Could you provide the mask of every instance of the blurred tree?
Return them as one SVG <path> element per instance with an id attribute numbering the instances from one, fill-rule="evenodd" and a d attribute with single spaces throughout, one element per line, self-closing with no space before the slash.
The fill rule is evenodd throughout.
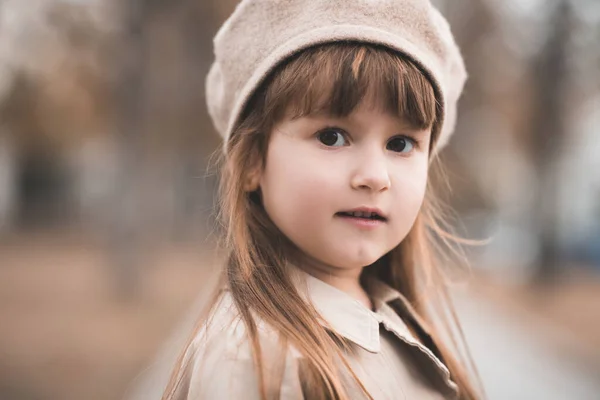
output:
<path id="1" fill-rule="evenodd" d="M 140 197 L 137 193 L 141 159 L 142 127 L 142 94 L 144 82 L 144 53 L 143 20 L 146 2 L 142 0 L 127 0 L 119 3 L 123 24 L 117 46 L 115 70 L 114 102 L 116 106 L 115 121 L 117 148 L 117 161 L 119 165 L 113 200 L 114 208 L 108 234 L 109 250 L 116 272 L 117 293 L 123 298 L 131 298 L 137 286 L 139 269 L 139 244 L 140 218 L 139 205 Z"/>
<path id="2" fill-rule="evenodd" d="M 561 260 L 559 237 L 559 212 L 558 201 L 559 197 L 558 160 L 567 133 L 565 121 L 568 108 L 565 100 L 569 74 L 567 61 L 573 16 L 571 5 L 568 0 L 557 0 L 549 22 L 549 32 L 546 41 L 533 66 L 536 92 L 535 102 L 536 106 L 532 117 L 532 140 L 531 144 L 532 158 L 537 174 L 536 199 L 533 210 L 540 242 L 539 256 L 536 262 L 537 272 L 535 276 L 538 282 L 547 282 L 553 280 L 560 268 Z"/>
<path id="3" fill-rule="evenodd" d="M 202 186 L 210 182 L 202 179 L 207 158 L 218 145 L 218 139 L 207 115 L 204 97 L 204 80 L 211 61 L 212 37 L 218 25 L 213 1 L 201 2 L 190 0 L 165 1 L 144 0 L 126 0 L 113 3 L 122 17 L 121 35 L 115 43 L 118 55 L 115 59 L 116 82 L 113 94 L 117 108 L 116 129 L 121 171 L 114 195 L 113 225 L 109 236 L 117 270 L 119 293 L 128 296 L 134 293 L 138 274 L 144 263 L 143 254 L 152 245 L 148 243 L 173 230 L 177 232 L 211 209 L 213 187 Z"/>
<path id="4" fill-rule="evenodd" d="M 102 9 L 91 5 L 84 6 L 62 1 L 33 0 L 26 3 L 13 0 L 6 0 L 0 3 L 0 114 L 4 139 L 13 150 L 14 154 L 7 169 L 12 176 L 4 182 L 11 182 L 13 189 L 6 187 L 4 191 L 16 191 L 15 224 L 34 222 L 35 227 L 47 221 L 49 216 L 55 216 L 63 223 L 74 215 L 68 200 L 69 185 L 65 154 L 85 138 L 102 130 L 102 124 L 106 119 L 106 71 L 102 62 L 104 45 L 102 38 L 107 35 L 107 27 L 104 23 Z"/>

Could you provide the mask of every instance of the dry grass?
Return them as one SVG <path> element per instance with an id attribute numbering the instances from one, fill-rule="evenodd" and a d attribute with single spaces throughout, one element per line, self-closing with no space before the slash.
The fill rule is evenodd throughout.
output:
<path id="1" fill-rule="evenodd" d="M 479 275 L 477 285 L 471 286 L 519 318 L 523 324 L 535 325 L 551 342 L 557 353 L 578 363 L 589 370 L 600 372 L 600 275 L 589 268 L 572 266 L 550 283 L 537 285 L 503 285 Z"/>
<path id="2" fill-rule="evenodd" d="M 145 265 L 141 271 L 138 289 L 133 297 L 127 300 L 117 296 L 114 271 L 111 267 L 111 259 L 99 244 L 73 233 L 54 233 L 6 238 L 0 246 L 0 383 L 0 398 L 20 400 L 33 399 L 78 399 L 95 400 L 120 399 L 129 383 L 148 362 L 201 290 L 207 269 L 213 259 L 210 254 L 193 245 L 161 246 L 146 249 Z"/>

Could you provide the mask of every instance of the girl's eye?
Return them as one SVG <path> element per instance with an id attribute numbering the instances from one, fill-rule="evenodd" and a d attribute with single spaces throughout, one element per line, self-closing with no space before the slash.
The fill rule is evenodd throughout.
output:
<path id="1" fill-rule="evenodd" d="M 402 153 L 410 153 L 415 146 L 414 140 L 406 137 L 395 137 L 389 141 L 387 145 L 387 149 L 397 152 Z"/>
<path id="2" fill-rule="evenodd" d="M 343 132 L 339 129 L 332 128 L 328 128 L 318 133 L 317 137 L 324 145 L 332 147 L 337 147 L 344 146 L 346 139 Z"/>

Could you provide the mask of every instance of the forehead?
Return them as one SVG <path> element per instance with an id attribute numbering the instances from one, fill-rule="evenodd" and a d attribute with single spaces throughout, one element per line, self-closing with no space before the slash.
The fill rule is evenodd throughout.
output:
<path id="1" fill-rule="evenodd" d="M 267 107 L 269 102 L 276 103 L 271 107 L 277 111 L 275 119 L 286 116 L 298 117 L 314 115 L 326 115 L 336 117 L 347 117 L 360 107 L 384 112 L 417 129 L 424 129 L 432 126 L 435 120 L 436 104 L 434 92 L 426 77 L 411 63 L 397 55 L 384 50 L 359 45 L 347 47 L 336 47 L 307 51 L 291 60 L 275 77 L 266 95 Z"/>
<path id="2" fill-rule="evenodd" d="M 308 119 L 318 121 L 325 123 L 328 121 L 338 121 L 359 127 L 372 125 L 375 121 L 382 122 L 400 129 L 421 129 L 415 126 L 405 118 L 387 107 L 381 102 L 377 102 L 370 99 L 363 99 L 351 112 L 341 115 L 332 113 L 327 108 L 316 111 L 307 113 L 300 112 L 296 109 L 292 108 L 287 111 L 284 118 L 290 120 Z"/>

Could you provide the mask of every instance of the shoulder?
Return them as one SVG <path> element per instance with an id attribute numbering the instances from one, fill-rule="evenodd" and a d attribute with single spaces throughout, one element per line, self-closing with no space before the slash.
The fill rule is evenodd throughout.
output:
<path id="1" fill-rule="evenodd" d="M 253 358 L 247 327 L 243 319 L 230 291 L 224 290 L 215 303 L 207 319 L 200 328 L 192 341 L 191 345 L 196 352 L 207 353 L 219 353 L 219 355 L 228 359 L 244 360 Z M 261 346 L 266 350 L 276 348 L 280 341 L 280 334 L 276 329 L 253 313 L 253 320 L 255 324 Z M 300 358 L 300 353 L 291 346 L 288 350 L 291 358 Z"/>
<path id="2" fill-rule="evenodd" d="M 259 399 L 258 373 L 253 356 L 252 347 L 244 322 L 230 292 L 225 289 L 219 297 L 207 318 L 192 340 L 184 358 L 187 365 L 183 378 L 186 396 L 178 396 L 177 399 L 210 399 L 214 398 L 229 399 L 243 398 L 248 399 Z M 282 349 L 279 345 L 279 336 L 277 331 L 260 319 L 255 319 L 266 375 L 273 375 L 271 369 L 277 368 L 282 372 L 281 379 L 282 398 L 285 392 L 286 398 L 301 399 L 297 366 L 298 352 L 292 348 Z"/>
<path id="3" fill-rule="evenodd" d="M 217 353 L 228 358 L 241 356 L 238 352 L 233 351 L 246 342 L 246 329 L 238 309 L 229 290 L 223 290 L 216 301 L 206 319 L 199 328 L 191 343 L 192 350 L 196 352 L 209 353 L 207 352 Z"/>

